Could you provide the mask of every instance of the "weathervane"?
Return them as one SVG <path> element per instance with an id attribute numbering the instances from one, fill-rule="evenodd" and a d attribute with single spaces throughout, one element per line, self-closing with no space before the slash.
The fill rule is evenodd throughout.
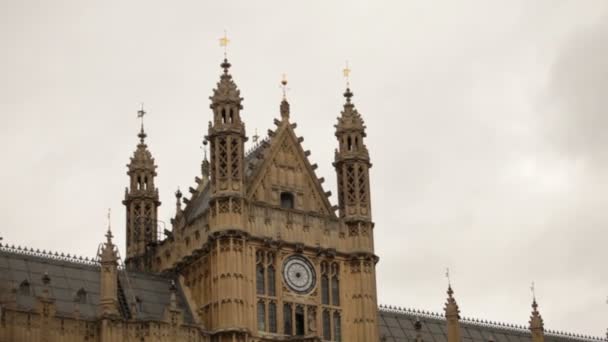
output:
<path id="1" fill-rule="evenodd" d="M 283 100 L 286 100 L 286 94 L 289 89 L 290 88 L 287 88 L 288 81 L 287 80 L 286 74 L 282 74 L 281 86 L 283 94 Z"/>
<path id="2" fill-rule="evenodd" d="M 349 68 L 348 61 L 346 61 L 345 66 L 345 68 L 341 71 L 343 71 L 343 75 L 346 80 L 346 85 L 348 89 L 350 86 L 350 78 L 351 69 Z"/>
<path id="3" fill-rule="evenodd" d="M 137 113 L 137 117 L 141 119 L 141 125 L 143 131 L 144 119 L 144 115 L 148 113 L 144 110 L 144 105 L 143 101 L 140 105 L 140 109 Z"/>
<path id="4" fill-rule="evenodd" d="M 224 30 L 224 36 L 219 39 L 220 45 L 224 50 L 224 58 L 227 58 L 227 47 L 230 42 L 230 40 L 228 39 L 226 30 Z"/>
<path id="5" fill-rule="evenodd" d="M 530 288 L 533 298 L 534 301 L 536 301 L 535 288 L 535 284 L 534 280 L 531 284 Z"/>

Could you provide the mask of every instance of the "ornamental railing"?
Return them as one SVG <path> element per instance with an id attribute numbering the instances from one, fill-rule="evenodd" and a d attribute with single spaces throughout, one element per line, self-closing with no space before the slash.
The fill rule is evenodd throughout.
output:
<path id="1" fill-rule="evenodd" d="M 512 324 L 481 319 L 465 317 L 463 317 L 459 320 L 464 323 L 481 327 L 493 328 L 495 329 L 530 333 L 529 328 L 523 325 Z M 445 320 L 445 315 L 441 313 L 415 309 L 392 306 L 380 305 L 379 310 L 383 312 L 402 314 L 407 314 L 414 317 L 427 318 L 439 320 Z M 551 336 L 560 338 L 575 339 L 583 341 L 608 341 L 608 338 L 579 334 L 553 330 L 545 329 L 544 332 L 546 336 Z"/>
<path id="2" fill-rule="evenodd" d="M 96 258 L 91 258 L 62 253 L 55 251 L 35 249 L 31 248 L 0 243 L 0 252 L 5 252 L 48 259 L 75 263 L 92 266 L 97 266 L 99 265 L 95 259 Z"/>

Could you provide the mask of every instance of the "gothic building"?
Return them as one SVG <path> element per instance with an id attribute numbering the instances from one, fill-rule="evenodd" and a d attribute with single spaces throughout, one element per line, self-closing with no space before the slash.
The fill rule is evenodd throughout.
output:
<path id="1" fill-rule="evenodd" d="M 370 154 L 365 144 L 366 127 L 353 102 L 353 93 L 347 88 L 344 94 L 345 102 L 335 126 L 336 148 L 334 165 L 337 179 L 338 206 L 332 205 L 307 151 L 303 149 L 286 98 L 280 104 L 280 119 L 274 119 L 275 127 L 247 153 L 244 146 L 248 138 L 241 94 L 230 73 L 230 64 L 225 58 L 219 80 L 210 98 L 212 117 L 205 140 L 210 150 L 210 158 L 202 161 L 200 173 L 187 199 L 178 189 L 175 195 L 175 215 L 171 222 L 173 228 L 159 238 L 157 211 L 161 204 L 155 183 L 157 165 L 146 143 L 146 135 L 142 125 L 137 146 L 128 166 L 128 185 L 123 202 L 126 209 L 126 256 L 122 263 L 110 229 L 93 260 L 0 244 L 0 342 L 49 341 L 178 341 L 201 342 L 334 341 L 352 342 L 407 341 L 447 342 L 568 341 L 598 341 L 602 339 L 544 330 L 537 303 L 533 302 L 529 328 L 462 318 L 450 286 L 444 314 L 377 306 L 376 265 L 379 261 L 374 249 L 374 228 L 371 209 Z"/>

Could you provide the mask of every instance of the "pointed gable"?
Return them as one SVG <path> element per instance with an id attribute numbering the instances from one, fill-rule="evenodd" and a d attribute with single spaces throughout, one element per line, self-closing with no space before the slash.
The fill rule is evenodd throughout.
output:
<path id="1" fill-rule="evenodd" d="M 316 167 L 309 162 L 307 155 L 294 131 L 296 125 L 290 123 L 285 116 L 281 121 L 274 121 L 278 126 L 277 130 L 271 133 L 271 138 L 262 142 L 263 148 L 257 148 L 249 159 L 257 159 L 247 181 L 247 197 L 251 200 L 265 203 L 276 206 L 281 206 L 282 193 L 284 199 L 292 196 L 293 209 L 316 213 L 335 217 L 334 211 L 321 184 L 322 180 L 318 179 L 314 171 Z"/>

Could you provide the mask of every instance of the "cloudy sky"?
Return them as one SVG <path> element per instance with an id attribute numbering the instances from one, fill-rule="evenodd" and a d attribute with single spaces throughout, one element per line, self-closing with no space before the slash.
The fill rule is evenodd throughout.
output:
<path id="1" fill-rule="evenodd" d="M 106 208 L 113 208 L 112 222 L 122 249 L 124 245 L 124 209 L 121 203 L 127 181 L 125 165 L 136 146 L 138 125 L 136 111 L 143 100 L 149 113 L 146 122 L 149 146 L 159 165 L 157 182 L 163 203 L 159 219 L 168 221 L 174 210 L 174 190 L 193 186 L 202 158 L 201 141 L 210 118 L 208 97 L 219 76 L 222 52 L 217 43 L 225 28 L 232 40 L 229 52 L 233 75 L 244 96 L 244 116 L 249 134 L 266 132 L 279 112 L 281 73 L 288 73 L 292 114 L 313 162 L 319 163 L 318 175 L 327 178 L 326 189 L 335 192 L 333 125 L 341 107 L 344 81 L 340 73 L 346 59 L 351 64 L 354 99 L 368 126 L 368 145 L 374 165 L 371 176 L 378 267 L 379 302 L 434 311 L 442 310 L 446 290 L 445 268 L 450 266 L 456 295 L 463 315 L 526 325 L 530 310 L 530 283 L 534 281 L 547 328 L 601 336 L 608 325 L 608 248 L 608 2 L 602 0 L 544 1 L 212 1 L 52 1 L 0 0 L 0 152 L 3 167 L 0 176 L 0 233 L 5 242 L 93 256 L 106 228 Z"/>

